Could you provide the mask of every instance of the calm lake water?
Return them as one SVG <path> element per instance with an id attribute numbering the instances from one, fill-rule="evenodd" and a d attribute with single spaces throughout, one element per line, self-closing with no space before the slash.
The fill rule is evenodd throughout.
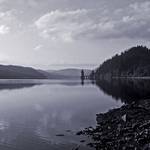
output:
<path id="1" fill-rule="evenodd" d="M 111 109 L 119 107 L 123 104 L 131 100 L 131 98 L 136 100 L 142 98 L 142 97 L 147 98 L 150 96 L 148 87 L 146 87 L 150 85 L 146 81 L 146 85 L 142 83 L 138 84 L 134 84 L 134 82 L 115 82 L 117 81 L 112 82 L 102 81 L 96 84 L 92 84 L 90 81 L 83 84 L 79 81 L 68 81 L 34 80 L 0 80 L 0 150 L 73 150 L 80 145 L 80 150 L 90 150 L 92 148 L 86 147 L 86 143 L 80 143 L 87 137 L 76 136 L 76 132 L 87 127 L 96 125 L 96 114 L 99 113 L 106 112 Z M 141 93 L 137 90 L 143 90 Z M 138 89 L 134 86 L 138 85 Z M 143 89 L 148 89 L 145 92 Z M 140 86 L 142 89 L 139 89 Z"/>

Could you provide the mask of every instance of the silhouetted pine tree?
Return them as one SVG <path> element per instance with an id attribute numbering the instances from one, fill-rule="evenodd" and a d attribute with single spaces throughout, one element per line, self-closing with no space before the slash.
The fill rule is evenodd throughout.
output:
<path id="1" fill-rule="evenodd" d="M 85 78 L 84 70 L 81 70 L 81 80 L 84 80 Z"/>
<path id="2" fill-rule="evenodd" d="M 90 79 L 93 80 L 95 79 L 95 71 L 93 69 L 90 75 Z"/>

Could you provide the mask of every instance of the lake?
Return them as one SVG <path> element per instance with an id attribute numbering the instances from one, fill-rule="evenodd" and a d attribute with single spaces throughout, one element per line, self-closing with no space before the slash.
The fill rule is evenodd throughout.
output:
<path id="1" fill-rule="evenodd" d="M 71 150 L 75 150 L 78 146 L 82 150 L 92 150 L 92 148 L 86 146 L 86 142 L 84 140 L 88 141 L 87 137 L 81 136 L 77 136 L 76 133 L 81 130 L 87 127 L 96 125 L 96 114 L 106 112 L 111 109 L 121 107 L 124 103 L 128 103 L 132 100 L 137 100 L 143 98 L 150 98 L 150 93 L 149 82 L 141 81 L 115 81 L 111 82 L 105 81 L 98 82 L 97 84 L 91 83 L 91 81 L 86 81 L 85 83 L 81 83 L 81 81 L 37 80 L 0 80 L 0 150 Z"/>

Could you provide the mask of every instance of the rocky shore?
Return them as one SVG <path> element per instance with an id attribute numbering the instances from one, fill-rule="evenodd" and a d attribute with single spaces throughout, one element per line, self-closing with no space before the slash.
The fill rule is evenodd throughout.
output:
<path id="1" fill-rule="evenodd" d="M 97 114 L 97 126 L 93 128 L 93 127 L 86 128 L 86 129 L 77 133 L 77 135 L 84 135 L 89 136 L 92 140 L 92 142 L 88 144 L 89 146 L 93 147 L 97 150 L 133 150 L 149 150 L 150 148 L 150 100 L 141 100 L 141 101 L 130 103 L 132 104 L 127 104 L 121 107 L 121 108 L 110 110 L 109 112 L 102 114 Z"/>

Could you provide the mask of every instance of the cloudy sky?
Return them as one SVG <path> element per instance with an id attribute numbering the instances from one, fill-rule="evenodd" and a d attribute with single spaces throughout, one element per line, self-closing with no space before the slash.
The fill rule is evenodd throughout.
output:
<path id="1" fill-rule="evenodd" d="M 32 66 L 37 68 L 50 69 L 65 67 L 85 67 L 92 68 L 99 65 L 102 62 L 113 55 L 129 48 L 133 46 L 142 44 L 148 46 L 150 45 L 149 41 L 150 37 L 150 0 L 0 0 L 0 64 L 10 64 Z"/>

